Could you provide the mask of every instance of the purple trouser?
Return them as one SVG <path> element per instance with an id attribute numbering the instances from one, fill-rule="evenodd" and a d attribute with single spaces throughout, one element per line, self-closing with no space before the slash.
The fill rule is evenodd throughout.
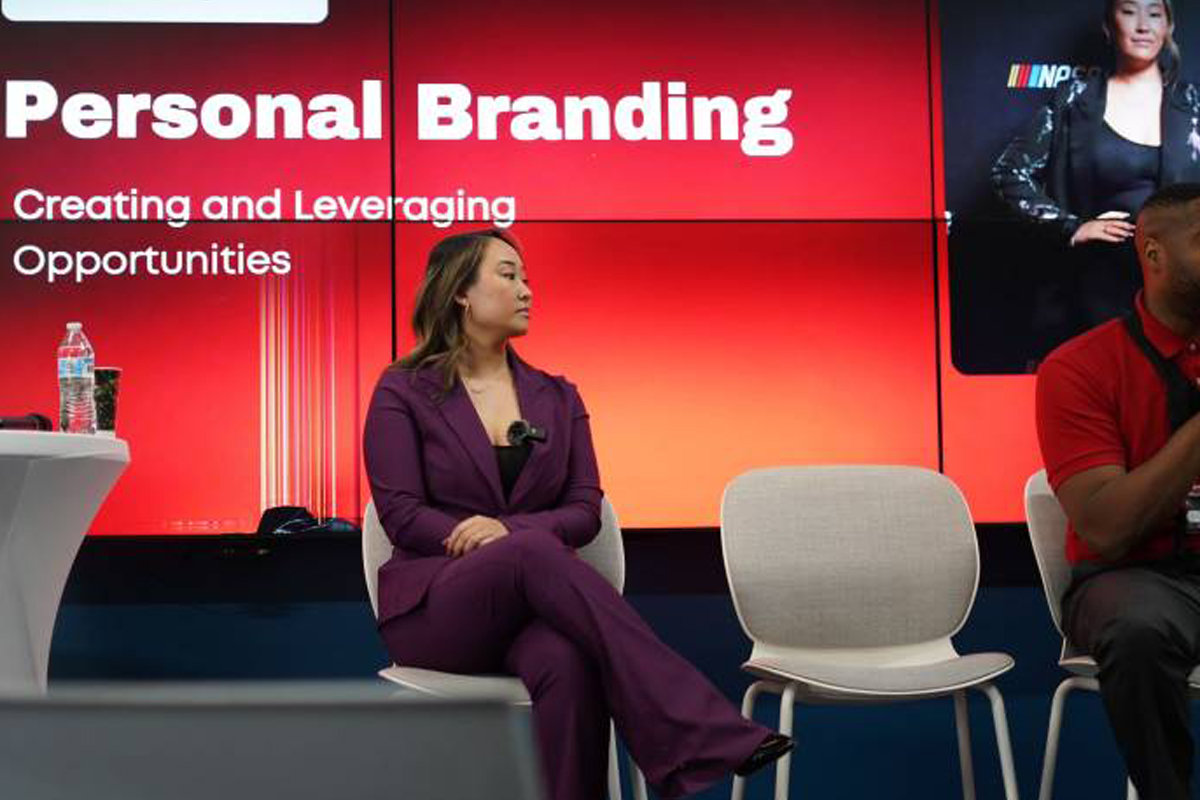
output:
<path id="1" fill-rule="evenodd" d="M 771 733 L 767 728 L 742 718 L 734 706 L 691 665 L 665 645 L 603 577 L 550 534 L 523 532 L 502 538 L 450 563 L 436 576 L 422 605 L 382 625 L 381 633 L 395 664 L 460 673 L 507 673 L 519 675 L 532 697 L 534 721 L 548 793 L 555 800 L 588 800 L 604 798 L 610 716 L 651 786 L 664 799 L 693 793 L 731 772 Z"/>

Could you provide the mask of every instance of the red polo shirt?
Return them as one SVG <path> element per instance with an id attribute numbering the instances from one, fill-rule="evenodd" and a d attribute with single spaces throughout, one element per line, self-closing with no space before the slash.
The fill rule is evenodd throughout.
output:
<path id="1" fill-rule="evenodd" d="M 1145 354 L 1135 344 L 1119 318 L 1103 324 L 1061 345 L 1046 358 L 1038 371 L 1036 398 L 1037 429 L 1041 452 L 1051 486 L 1055 491 L 1070 477 L 1085 470 L 1106 465 L 1119 465 L 1130 471 L 1149 459 L 1166 443 L 1171 433 L 1167 413 L 1166 387 Z M 1189 379 L 1200 380 L 1200 339 L 1184 340 L 1147 312 L 1140 293 L 1135 304 L 1148 341 L 1165 357 L 1175 362 Z M 1173 529 L 1169 526 L 1152 533 L 1122 561 L 1146 560 L 1168 556 L 1174 549 Z M 1100 560 L 1070 525 L 1065 548 L 1069 561 Z M 1200 551 L 1200 535 L 1186 538 L 1188 548 Z"/>

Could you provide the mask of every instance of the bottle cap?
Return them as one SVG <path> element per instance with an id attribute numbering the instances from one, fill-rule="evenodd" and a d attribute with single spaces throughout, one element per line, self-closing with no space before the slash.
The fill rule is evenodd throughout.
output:
<path id="1" fill-rule="evenodd" d="M 78 322 L 67 322 L 67 330 L 78 330 L 82 328 L 82 323 Z"/>

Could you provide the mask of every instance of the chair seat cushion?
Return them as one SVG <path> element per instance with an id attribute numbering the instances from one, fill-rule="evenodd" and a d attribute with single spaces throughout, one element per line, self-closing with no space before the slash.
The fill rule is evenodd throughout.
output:
<path id="1" fill-rule="evenodd" d="M 1006 672 L 1015 665 L 1012 657 L 1003 653 L 981 653 L 913 666 L 873 666 L 861 664 L 848 665 L 807 658 L 801 656 L 752 660 L 742 665 L 748 672 L 767 679 L 799 682 L 817 694 L 871 697 L 908 697 L 937 696 L 984 683 Z"/>
<path id="2" fill-rule="evenodd" d="M 1060 659 L 1060 666 L 1074 675 L 1087 678 L 1097 677 L 1100 668 L 1092 657 L 1085 655 L 1070 655 Z M 1189 685 L 1194 689 L 1200 689 L 1200 666 L 1194 667 L 1188 678 Z"/>
<path id="3" fill-rule="evenodd" d="M 481 695 L 489 697 L 504 696 L 513 704 L 527 704 L 531 703 L 527 690 L 519 678 L 505 675 L 468 675 L 392 665 L 378 672 L 380 677 L 415 691 L 441 697 L 459 697 Z"/>
<path id="4" fill-rule="evenodd" d="M 1059 662 L 1060 666 L 1075 676 L 1092 678 L 1096 676 L 1099 670 L 1098 666 L 1094 659 L 1086 655 L 1072 655 L 1061 658 Z"/>

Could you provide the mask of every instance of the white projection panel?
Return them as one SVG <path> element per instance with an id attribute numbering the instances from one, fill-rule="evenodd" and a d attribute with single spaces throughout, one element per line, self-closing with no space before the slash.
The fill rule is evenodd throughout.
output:
<path id="1" fill-rule="evenodd" d="M 166 2 L 159 0 L 0 0 L 0 8 L 6 18 L 12 21 L 49 22 L 157 22 L 206 23 L 320 23 L 328 14 L 328 0 L 173 0 Z"/>

